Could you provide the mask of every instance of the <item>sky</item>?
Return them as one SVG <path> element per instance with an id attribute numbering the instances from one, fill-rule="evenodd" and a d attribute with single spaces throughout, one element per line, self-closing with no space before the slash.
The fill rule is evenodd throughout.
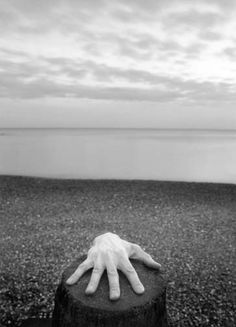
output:
<path id="1" fill-rule="evenodd" d="M 217 128 L 236 129 L 236 0 L 116 0 L 0 0 L 0 127 L 146 127 L 169 128 Z"/>

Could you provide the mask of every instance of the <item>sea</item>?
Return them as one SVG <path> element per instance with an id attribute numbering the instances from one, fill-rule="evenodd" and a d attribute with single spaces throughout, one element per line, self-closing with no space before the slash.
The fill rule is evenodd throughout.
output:
<path id="1" fill-rule="evenodd" d="M 84 179 L 128 179 L 182 181 L 205 182 L 236 183 L 236 130 L 165 129 L 115 128 L 4 128 L 0 128 L 0 175 L 17 175 L 55 178 Z"/>

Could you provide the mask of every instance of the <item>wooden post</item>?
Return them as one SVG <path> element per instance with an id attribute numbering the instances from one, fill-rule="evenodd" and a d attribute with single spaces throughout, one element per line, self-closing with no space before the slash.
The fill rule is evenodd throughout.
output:
<path id="1" fill-rule="evenodd" d="M 162 273 L 157 270 L 151 269 L 139 262 L 131 259 L 131 261 L 139 276 L 139 277 L 145 288 L 145 293 L 141 295 L 137 295 L 133 290 L 126 277 L 119 271 L 121 294 L 120 300 L 114 301 L 110 301 L 109 296 L 109 286 L 106 272 L 104 272 L 97 290 L 95 294 L 91 295 L 86 295 L 85 290 L 89 282 L 92 270 L 87 271 L 75 285 L 68 286 L 65 282 L 78 266 L 85 258 L 85 255 L 77 260 L 69 267 L 63 273 L 61 282 L 57 289 L 55 297 L 55 304 L 52 322 L 52 327 L 155 327 L 167 327 L 166 300 L 166 282 Z"/>

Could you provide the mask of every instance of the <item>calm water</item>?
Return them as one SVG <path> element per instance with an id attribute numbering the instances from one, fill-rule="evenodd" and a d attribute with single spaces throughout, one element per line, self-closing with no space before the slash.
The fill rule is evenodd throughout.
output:
<path id="1" fill-rule="evenodd" d="M 69 178 L 97 178 L 140 179 L 176 180 L 192 181 L 236 182 L 236 131 L 190 130 L 116 129 L 0 129 L 0 174 L 6 174 Z"/>

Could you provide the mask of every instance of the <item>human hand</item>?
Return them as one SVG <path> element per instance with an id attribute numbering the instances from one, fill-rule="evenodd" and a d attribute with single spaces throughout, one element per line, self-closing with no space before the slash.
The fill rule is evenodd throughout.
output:
<path id="1" fill-rule="evenodd" d="M 66 282 L 67 284 L 71 285 L 77 282 L 86 271 L 93 267 L 93 271 L 88 285 L 86 289 L 86 294 L 93 294 L 97 288 L 102 275 L 105 269 L 107 270 L 111 300 L 115 300 L 119 299 L 120 295 L 119 277 L 117 269 L 121 270 L 127 277 L 134 291 L 138 294 L 142 294 L 144 291 L 144 287 L 129 259 L 129 258 L 138 259 L 148 266 L 154 268 L 158 269 L 162 266 L 152 259 L 153 258 L 138 245 L 121 239 L 118 235 L 109 232 L 96 237 L 93 242 L 93 245 L 88 252 L 87 259 L 80 264 L 74 273 L 70 276 Z"/>

